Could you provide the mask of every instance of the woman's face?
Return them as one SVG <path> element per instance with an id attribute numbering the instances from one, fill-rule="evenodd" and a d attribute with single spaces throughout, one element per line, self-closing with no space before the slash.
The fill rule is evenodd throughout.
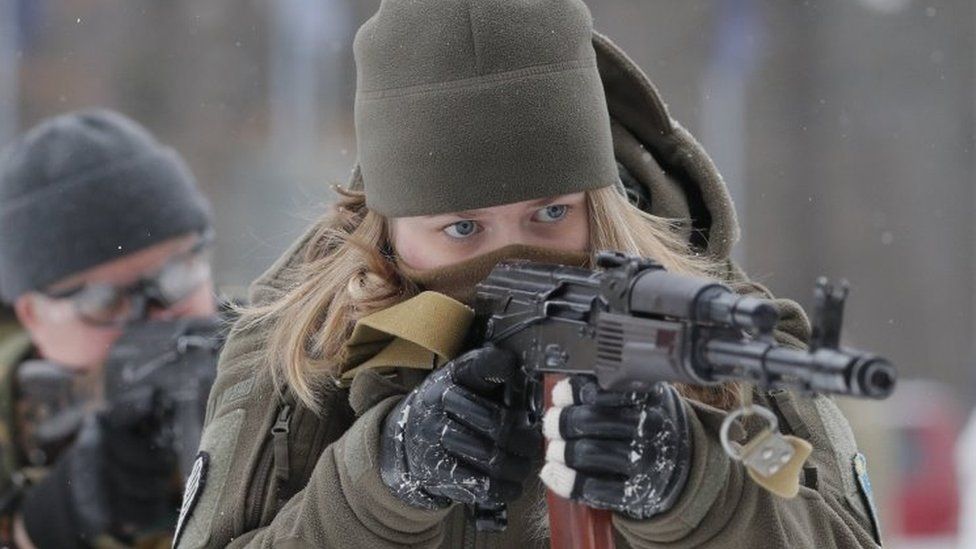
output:
<path id="1" fill-rule="evenodd" d="M 579 193 L 526 201 L 481 209 L 426 216 L 393 218 L 392 223 L 394 246 L 402 262 L 415 269 L 431 269 L 450 265 L 509 245 L 520 244 L 567 251 L 585 251 L 589 240 L 589 225 L 585 193 Z"/>

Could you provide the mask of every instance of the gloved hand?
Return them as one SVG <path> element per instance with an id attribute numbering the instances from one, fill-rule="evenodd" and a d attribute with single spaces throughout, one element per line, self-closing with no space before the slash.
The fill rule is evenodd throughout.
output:
<path id="1" fill-rule="evenodd" d="M 21 510 L 27 533 L 36 547 L 82 547 L 91 545 L 100 536 L 109 536 L 124 542 L 154 527 L 167 526 L 173 495 L 170 487 L 176 468 L 176 457 L 173 450 L 157 447 L 155 430 L 144 409 L 128 409 L 87 415 L 74 444 L 58 461 L 50 474 L 27 492 Z"/>
<path id="2" fill-rule="evenodd" d="M 691 464 L 691 442 L 687 419 L 680 397 L 670 384 L 658 383 L 650 393 L 618 393 L 601 389 L 594 378 L 587 376 L 574 376 L 557 382 L 552 393 L 552 406 L 543 417 L 543 432 L 547 440 L 546 461 L 540 475 L 547 487 L 559 496 L 578 501 L 593 508 L 613 510 L 635 519 L 645 519 L 666 511 L 674 505 L 684 487 Z"/>
<path id="3" fill-rule="evenodd" d="M 465 354 L 432 373 L 389 413 L 385 421 L 380 453 L 380 470 L 383 481 L 397 497 L 413 506 L 429 509 L 445 508 L 452 502 L 485 505 L 494 505 L 519 498 L 524 481 L 532 471 L 532 461 L 542 456 L 541 433 L 528 426 L 524 411 L 506 408 L 503 403 L 504 384 L 515 374 L 516 360 L 513 354 L 493 347 L 481 347 Z"/>

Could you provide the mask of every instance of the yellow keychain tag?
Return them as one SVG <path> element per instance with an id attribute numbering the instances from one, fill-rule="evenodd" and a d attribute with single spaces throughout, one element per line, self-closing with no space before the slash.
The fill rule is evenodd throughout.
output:
<path id="1" fill-rule="evenodd" d="M 799 490 L 799 473 L 805 461 L 812 451 L 812 446 L 806 441 L 797 437 L 781 434 L 778 430 L 778 420 L 772 412 L 762 406 L 750 405 L 734 411 L 725 418 L 720 430 L 720 440 L 726 452 L 733 460 L 740 461 L 745 465 L 749 475 L 756 483 L 772 493 L 787 499 L 795 497 Z M 744 444 L 738 444 L 730 441 L 728 433 L 733 422 L 741 416 L 757 414 L 769 423 L 768 427 Z"/>

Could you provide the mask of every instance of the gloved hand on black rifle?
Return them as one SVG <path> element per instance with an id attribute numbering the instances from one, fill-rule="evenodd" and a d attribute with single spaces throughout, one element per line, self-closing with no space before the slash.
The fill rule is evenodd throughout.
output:
<path id="1" fill-rule="evenodd" d="M 42 549 L 49 547 L 65 548 L 90 546 L 98 539 L 107 536 L 126 543 L 136 535 L 158 528 L 166 529 L 170 526 L 173 491 L 171 487 L 176 469 L 176 454 L 171 448 L 162 448 L 157 444 L 158 423 L 155 419 L 151 399 L 116 403 L 112 409 L 87 415 L 74 443 L 57 462 L 49 474 L 27 492 L 20 511 L 27 533 L 34 545 Z"/>
<path id="2" fill-rule="evenodd" d="M 618 393 L 601 389 L 594 378 L 587 376 L 574 376 L 556 383 L 552 393 L 552 405 L 543 418 L 543 432 L 547 440 L 546 461 L 540 475 L 547 487 L 558 495 L 598 509 L 608 509 L 636 519 L 645 519 L 669 510 L 681 494 L 691 465 L 691 443 L 686 414 L 677 391 L 668 383 L 658 383 L 650 393 Z"/>
<path id="3" fill-rule="evenodd" d="M 397 497 L 413 506 L 430 509 L 444 508 L 454 502 L 489 506 L 517 499 L 522 491 L 522 484 L 532 471 L 533 461 L 542 456 L 541 434 L 527 425 L 525 411 L 507 408 L 503 403 L 504 385 L 515 373 L 516 361 L 514 354 L 492 347 L 483 347 L 466 353 L 431 374 L 389 413 L 385 421 L 380 454 L 380 470 L 383 481 Z"/>

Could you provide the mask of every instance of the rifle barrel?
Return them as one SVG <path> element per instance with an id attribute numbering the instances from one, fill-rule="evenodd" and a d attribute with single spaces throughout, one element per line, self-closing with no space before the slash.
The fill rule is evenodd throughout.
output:
<path id="1" fill-rule="evenodd" d="M 859 396 L 881 399 L 890 395 L 894 389 L 896 376 L 894 368 L 886 359 L 873 355 L 845 350 L 820 349 L 810 352 L 779 346 L 772 342 L 755 340 L 745 342 L 725 339 L 714 339 L 705 342 L 703 356 L 706 367 L 712 370 L 702 374 L 716 381 L 725 380 L 752 380 L 761 385 L 796 389 L 804 391 Z"/>

